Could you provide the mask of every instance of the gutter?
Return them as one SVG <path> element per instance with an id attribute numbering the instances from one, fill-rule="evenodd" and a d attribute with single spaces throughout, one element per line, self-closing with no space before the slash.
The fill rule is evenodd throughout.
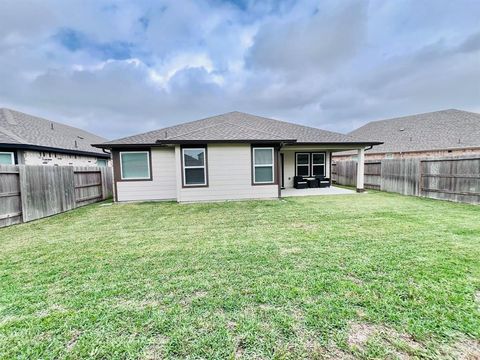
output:
<path id="1" fill-rule="evenodd" d="M 93 152 L 78 150 L 51 147 L 25 144 L 0 143 L 0 149 L 13 149 L 28 150 L 47 151 L 60 153 L 65 154 L 74 154 L 79 155 L 92 156 L 104 158 L 110 158 L 110 155 L 107 156 L 108 153 Z"/>

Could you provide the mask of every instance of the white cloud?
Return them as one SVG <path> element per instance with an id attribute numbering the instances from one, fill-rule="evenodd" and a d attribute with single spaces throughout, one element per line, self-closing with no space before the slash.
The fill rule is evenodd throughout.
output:
<path id="1" fill-rule="evenodd" d="M 249 2 L 243 10 L 232 3 L 216 1 L 110 1 L 50 0 L 31 2 L 6 0 L 0 3 L 0 104 L 77 125 L 110 138 L 114 138 L 231 110 L 241 110 L 341 131 L 349 131 L 367 120 L 452 107 L 479 110 L 480 88 L 480 40 L 477 15 L 480 11 L 480 3 L 467 1 L 454 3 L 430 1 L 421 2 L 345 1 L 275 1 Z M 57 35 L 62 29 L 67 31 L 63 46 Z"/>

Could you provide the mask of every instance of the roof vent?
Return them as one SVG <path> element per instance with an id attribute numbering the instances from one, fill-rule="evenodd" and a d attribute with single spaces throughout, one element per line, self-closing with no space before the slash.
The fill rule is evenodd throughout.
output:
<path id="1" fill-rule="evenodd" d="M 84 138 L 85 137 L 79 136 L 77 136 L 77 138 L 83 140 Z"/>
<path id="2" fill-rule="evenodd" d="M 54 130 L 54 124 L 52 121 L 51 126 L 51 130 Z"/>
<path id="3" fill-rule="evenodd" d="M 165 132 L 164 136 L 165 134 L 165 139 L 169 138 L 168 137 L 168 133 L 166 130 Z"/>
<path id="4" fill-rule="evenodd" d="M 461 139 L 459 137 L 458 142 L 459 145 L 461 143 Z"/>
<path id="5" fill-rule="evenodd" d="M 402 128 L 399 129 L 399 131 L 404 131 L 406 129 L 402 127 Z"/>
<path id="6" fill-rule="evenodd" d="M 4 111 L 4 115 L 6 120 L 8 124 L 12 125 L 16 125 L 18 124 L 15 118 L 12 113 L 9 109 L 5 109 Z"/>
<path id="7" fill-rule="evenodd" d="M 76 139 L 74 142 L 75 148 L 78 148 L 78 144 Z"/>

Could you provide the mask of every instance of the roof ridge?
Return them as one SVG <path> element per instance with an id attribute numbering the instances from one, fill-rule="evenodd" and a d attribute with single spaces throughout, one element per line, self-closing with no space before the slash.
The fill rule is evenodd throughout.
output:
<path id="1" fill-rule="evenodd" d="M 201 128 L 186 132 L 178 134 L 172 137 L 168 137 L 162 140 L 172 140 L 178 137 L 193 133 L 206 129 L 216 126 L 218 126 L 218 124 L 215 124 L 207 126 Z M 163 129 L 159 129 L 162 130 L 167 131 L 167 135 L 168 133 L 167 128 Z M 157 140 L 161 140 L 163 139 L 159 139 Z"/>
<path id="2" fill-rule="evenodd" d="M 370 121 L 364 125 L 363 126 L 373 123 L 388 121 L 397 120 L 413 117 L 431 114 L 437 113 L 441 113 L 445 112 L 450 111 L 462 112 L 471 114 L 480 115 L 479 113 L 473 112 L 452 108 L 448 108 L 450 109 L 445 109 L 426 112 L 423 112 L 407 115 L 396 116 L 383 119 L 375 120 Z"/>
<path id="3" fill-rule="evenodd" d="M 338 132 L 322 129 L 315 127 L 307 125 L 299 124 L 282 120 L 271 118 L 266 117 L 262 116 L 252 115 L 253 116 L 267 120 L 272 121 L 278 122 L 290 125 L 291 126 L 302 127 L 314 130 L 328 133 L 333 134 L 349 137 L 355 140 L 352 136 Z M 243 113 L 249 115 L 251 114 L 245 113 Z"/>
<path id="4" fill-rule="evenodd" d="M 282 136 L 278 134 L 271 132 L 273 133 L 270 133 L 266 131 L 260 130 L 250 126 L 242 124 L 242 125 L 234 123 L 229 122 L 231 121 L 225 120 L 225 122 L 231 125 L 237 126 L 242 128 L 255 130 L 255 131 L 269 135 L 273 135 L 279 138 L 280 139 L 282 139 Z"/>

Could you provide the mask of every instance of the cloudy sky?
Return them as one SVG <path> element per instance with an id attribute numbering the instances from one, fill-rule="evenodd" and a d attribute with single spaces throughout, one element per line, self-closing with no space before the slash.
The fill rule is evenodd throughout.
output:
<path id="1" fill-rule="evenodd" d="M 111 139 L 234 110 L 243 111 L 346 133 L 371 120 L 450 108 L 456 108 L 480 112 L 480 1 L 476 0 L 304 1 L 205 0 L 136 1 L 82 0 L 0 0 L 0 107 L 8 107 L 80 127 Z"/>

